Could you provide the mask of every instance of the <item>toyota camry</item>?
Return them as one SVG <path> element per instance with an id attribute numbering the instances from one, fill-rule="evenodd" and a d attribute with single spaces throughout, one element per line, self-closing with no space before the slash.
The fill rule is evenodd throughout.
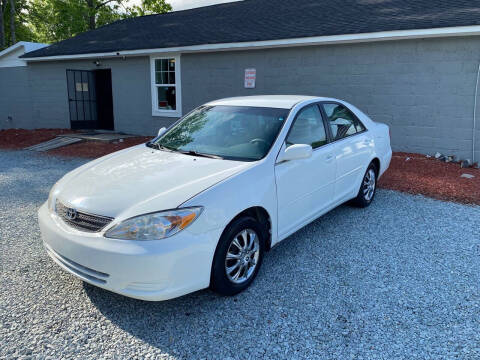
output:
<path id="1" fill-rule="evenodd" d="M 167 129 L 162 128 L 154 140 L 94 160 L 68 173 L 53 186 L 47 202 L 39 209 L 39 222 L 46 251 L 59 266 L 86 282 L 123 295 L 144 300 L 166 300 L 209 287 L 222 295 L 233 295 L 247 288 L 257 275 L 267 252 L 275 245 L 330 210 L 347 201 L 358 207 L 368 207 L 374 199 L 377 181 L 389 166 L 392 154 L 388 126 L 373 121 L 355 106 L 339 99 L 301 96 L 253 96 L 217 100 L 196 108 Z"/>

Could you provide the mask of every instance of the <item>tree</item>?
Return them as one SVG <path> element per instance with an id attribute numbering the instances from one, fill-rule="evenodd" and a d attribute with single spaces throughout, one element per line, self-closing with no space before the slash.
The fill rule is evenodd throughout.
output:
<path id="1" fill-rule="evenodd" d="M 10 0 L 9 5 L 10 3 L 10 30 L 11 44 L 15 44 L 16 43 L 16 39 L 15 30 L 16 32 L 15 23 L 15 19 L 16 15 L 15 10 L 15 0 Z"/>
<path id="2" fill-rule="evenodd" d="M 5 48 L 6 44 L 5 37 L 5 32 L 4 25 L 5 21 L 4 20 L 5 16 L 4 16 L 6 8 L 7 2 L 7 0 L 0 0 L 0 50 L 4 48 Z"/>
<path id="3" fill-rule="evenodd" d="M 141 6 L 137 6 L 127 7 L 127 0 L 30 0 L 29 22 L 38 41 L 45 42 L 57 42 L 74 36 L 82 32 L 95 29 L 99 27 L 113 22 L 122 19 L 156 13 L 164 13 L 172 10 L 171 6 L 164 0 L 143 0 Z"/>
<path id="4" fill-rule="evenodd" d="M 164 0 L 143 0 L 140 6 L 127 6 L 128 0 L 0 0 L 0 50 L 13 44 L 17 41 L 34 41 L 48 43 L 57 42 L 74 36 L 82 32 L 92 30 L 115 21 L 127 18 L 171 11 L 171 6 Z"/>
<path id="5" fill-rule="evenodd" d="M 129 17 L 133 17 L 140 16 L 155 14 L 165 13 L 172 10 L 172 6 L 164 1 L 152 0 L 142 0 L 141 6 L 134 6 L 130 8 L 130 12 Z"/>
<path id="6" fill-rule="evenodd" d="M 26 41 L 33 41 L 33 34 L 27 22 L 28 7 L 28 0 L 0 0 L 0 51 L 4 48 L 13 45 L 17 40 Z"/>

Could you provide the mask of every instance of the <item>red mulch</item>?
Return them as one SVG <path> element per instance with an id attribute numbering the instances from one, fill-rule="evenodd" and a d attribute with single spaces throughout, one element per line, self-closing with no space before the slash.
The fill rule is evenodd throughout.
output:
<path id="1" fill-rule="evenodd" d="M 123 142 L 116 142 L 112 143 L 95 141 L 89 141 L 70 145 L 48 151 L 49 154 L 70 157 L 96 158 L 136 145 L 147 142 L 153 138 L 151 137 L 134 137 L 130 138 L 126 138 Z"/>
<path id="2" fill-rule="evenodd" d="M 382 177 L 379 182 L 380 187 L 404 192 L 412 194 L 419 194 L 438 199 L 463 203 L 480 205 L 480 169 L 468 168 L 461 168 L 458 163 L 445 163 L 439 160 L 432 158 L 428 158 L 424 155 L 408 153 L 394 153 L 390 167 Z M 461 177 L 462 174 L 470 174 L 476 176 L 471 179 Z M 408 156 L 410 160 L 405 160 Z"/>
<path id="3" fill-rule="evenodd" d="M 84 142 L 48 151 L 49 154 L 72 157 L 96 158 L 113 152 L 149 141 L 153 137 L 134 137 L 125 139 L 123 142 L 112 143 L 98 142 Z M 78 132 L 70 129 L 38 129 L 34 130 L 16 129 L 9 129 L 7 130 L 0 130 L 0 149 L 21 149 L 53 139 L 58 135 Z"/>
<path id="4" fill-rule="evenodd" d="M 74 133 L 75 131 L 67 129 L 38 129 L 34 130 L 16 129 L 9 129 L 5 130 L 0 130 L 0 148 L 5 149 L 20 149 L 31 146 L 50 140 L 54 138 L 58 135 L 63 134 Z"/>

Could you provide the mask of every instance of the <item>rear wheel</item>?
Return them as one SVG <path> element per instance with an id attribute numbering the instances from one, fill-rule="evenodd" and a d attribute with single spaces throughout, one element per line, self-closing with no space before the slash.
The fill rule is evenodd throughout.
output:
<path id="1" fill-rule="evenodd" d="M 369 206 L 372 202 L 374 198 L 376 192 L 377 178 L 378 171 L 375 164 L 371 163 L 368 168 L 364 176 L 363 180 L 356 198 L 351 202 L 356 206 L 363 208 Z"/>
<path id="2" fill-rule="evenodd" d="M 228 226 L 220 240 L 216 250 L 213 262 L 211 280 L 211 288 L 218 293 L 225 295 L 234 295 L 246 289 L 252 283 L 258 272 L 262 262 L 265 248 L 265 232 L 261 224 L 251 217 L 243 217 L 236 220 Z"/>

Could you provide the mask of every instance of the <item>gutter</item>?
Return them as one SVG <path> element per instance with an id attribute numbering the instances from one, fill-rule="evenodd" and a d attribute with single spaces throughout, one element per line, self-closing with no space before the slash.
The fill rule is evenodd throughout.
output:
<path id="1" fill-rule="evenodd" d="M 480 64 L 479 62 L 477 73 L 475 90 L 474 99 L 473 123 L 472 146 L 472 164 L 474 164 L 476 159 L 475 158 L 475 153 L 476 133 L 476 122 L 477 102 L 478 92 L 480 73 Z"/>

